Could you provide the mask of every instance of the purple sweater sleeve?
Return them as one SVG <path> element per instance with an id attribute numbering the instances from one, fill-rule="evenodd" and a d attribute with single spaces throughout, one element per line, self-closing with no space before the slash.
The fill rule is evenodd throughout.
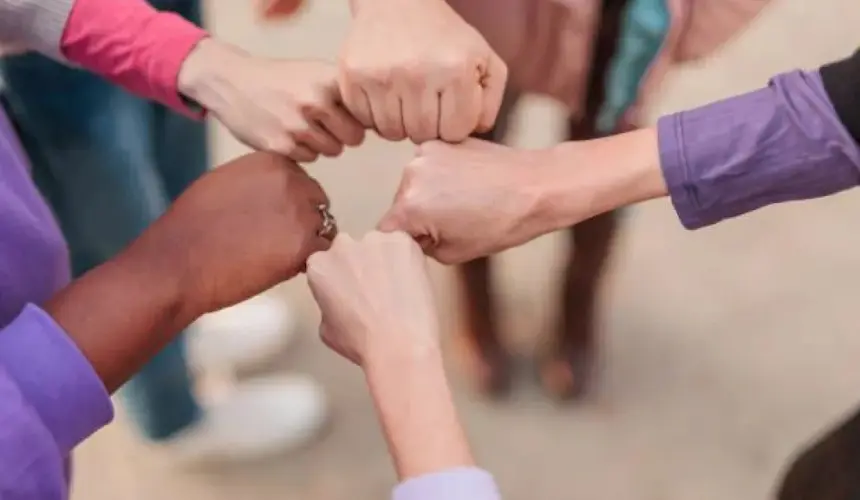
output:
<path id="1" fill-rule="evenodd" d="M 500 500 L 500 495 L 493 477 L 485 471 L 475 468 L 460 468 L 447 470 L 414 478 L 401 483 L 393 492 L 392 500 Z"/>
<path id="2" fill-rule="evenodd" d="M 68 498 L 66 459 L 75 446 L 111 420 L 113 412 L 109 397 L 103 385 L 88 362 L 52 318 L 40 309 L 30 305 L 14 321 L 0 331 L 0 441 L 0 498 L 7 500 L 63 500 Z"/>
<path id="3" fill-rule="evenodd" d="M 657 122 L 661 165 L 676 212 L 685 228 L 695 229 L 755 210 L 770 204 L 825 196 L 857 186 L 860 179 L 860 149 L 840 121 L 825 91 L 819 72 L 796 71 L 775 77 L 766 88 L 711 104 L 700 108 L 663 117 Z"/>

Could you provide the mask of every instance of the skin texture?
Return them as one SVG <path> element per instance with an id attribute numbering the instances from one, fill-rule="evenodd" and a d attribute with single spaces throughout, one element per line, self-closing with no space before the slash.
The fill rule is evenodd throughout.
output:
<path id="1" fill-rule="evenodd" d="M 417 143 L 439 138 L 451 142 L 459 142 L 474 132 L 490 130 L 495 122 L 501 102 L 507 77 L 507 67 L 481 35 L 450 8 L 444 0 L 353 0 L 351 4 L 354 16 L 350 31 L 340 54 L 339 83 L 346 106 L 365 127 L 374 129 L 382 137 L 389 140 L 409 139 Z"/>
<path id="2" fill-rule="evenodd" d="M 207 39 L 200 42 L 184 62 L 179 75 L 179 88 L 182 93 L 198 102 L 218 119 L 240 140 L 252 148 L 281 154 L 301 162 L 313 162 L 320 154 L 330 157 L 338 156 L 346 146 L 358 146 L 364 140 L 364 127 L 343 107 L 337 84 L 337 71 L 334 66 L 320 61 L 270 60 L 254 57 L 212 39 Z"/>
<path id="3" fill-rule="evenodd" d="M 330 242 L 316 235 L 322 221 L 316 206 L 329 201 L 320 186 L 292 161 L 270 153 L 252 153 L 239 158 L 207 174 L 191 186 L 165 214 L 119 256 L 78 279 L 51 299 L 45 308 L 78 346 L 111 391 L 119 387 L 181 330 L 201 315 L 243 301 L 293 277 L 304 270 L 307 258 L 314 252 L 328 248 Z"/>
<path id="4" fill-rule="evenodd" d="M 322 313 L 321 336 L 334 351 L 363 367 L 399 477 L 402 480 L 446 469 L 474 465 L 474 461 L 456 412 L 443 368 L 439 344 L 438 318 L 425 267 L 425 260 L 418 245 L 405 232 L 382 233 L 373 231 L 357 241 L 344 234 L 338 235 L 329 251 L 315 254 L 308 261 L 309 284 Z"/>
<path id="5" fill-rule="evenodd" d="M 405 231 L 419 241 L 428 255 L 450 264 L 474 262 L 463 270 L 473 289 L 466 297 L 466 319 L 475 330 L 467 333 L 467 354 L 479 359 L 468 360 L 483 389 L 494 390 L 498 375 L 500 351 L 491 302 L 485 276 L 474 277 L 474 268 L 484 256 L 521 244 L 541 235 L 595 219 L 619 207 L 667 194 L 660 168 L 656 130 L 646 129 L 609 138 L 565 143 L 545 151 L 522 151 L 473 139 L 457 145 L 434 142 L 422 146 L 416 159 L 406 167 L 395 201 L 378 226 L 383 231 Z M 562 307 L 569 306 L 589 320 L 592 291 L 596 277 L 588 251 L 569 272 Z M 561 346 L 571 331 L 589 331 L 583 321 L 572 325 L 563 323 L 556 347 Z M 561 321 L 576 320 L 577 316 L 563 308 Z M 571 350 L 557 350 L 563 356 L 571 356 Z M 597 232 L 599 223 L 585 226 Z M 604 241 L 608 234 L 594 235 Z M 564 363 L 570 363 L 570 358 L 562 357 Z M 606 254 L 590 252 L 598 257 Z"/>

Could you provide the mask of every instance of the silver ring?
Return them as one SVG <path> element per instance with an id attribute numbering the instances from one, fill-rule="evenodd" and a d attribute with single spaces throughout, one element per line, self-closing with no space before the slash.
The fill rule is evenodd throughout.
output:
<path id="1" fill-rule="evenodd" d="M 330 213 L 328 206 L 325 204 L 320 204 L 316 207 L 322 218 L 322 225 L 317 234 L 321 237 L 329 240 L 333 240 L 337 234 L 338 230 L 336 218 Z"/>

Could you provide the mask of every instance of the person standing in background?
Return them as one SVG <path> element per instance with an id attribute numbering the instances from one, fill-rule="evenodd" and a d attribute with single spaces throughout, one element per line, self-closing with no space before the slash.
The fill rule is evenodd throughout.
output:
<path id="1" fill-rule="evenodd" d="M 34 179 L 55 213 L 70 247 L 74 276 L 79 276 L 113 257 L 165 211 L 168 205 L 208 169 L 206 125 L 133 95 L 95 75 L 64 66 L 39 54 L 23 54 L 0 60 L 5 87 L 4 103 L 32 163 Z M 303 444 L 320 430 L 326 414 L 324 393 L 313 380 L 302 376 L 265 377 L 233 384 L 229 393 L 218 401 L 202 401 L 206 396 L 195 390 L 193 371 L 230 373 L 263 362 L 283 348 L 295 332 L 295 317 L 285 303 L 265 295 L 203 318 L 187 333 L 179 336 L 126 385 L 120 393 L 126 409 L 141 433 L 184 461 L 252 458 Z M 156 0 L 151 3 L 160 10 L 171 11 L 196 24 L 201 24 L 201 6 L 197 0 Z M 268 425 L 246 426 L 248 413 L 271 416 L 257 420 Z"/>

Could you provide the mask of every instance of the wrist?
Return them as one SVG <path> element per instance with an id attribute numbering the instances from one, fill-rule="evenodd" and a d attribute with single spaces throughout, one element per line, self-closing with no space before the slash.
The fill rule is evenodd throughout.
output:
<path id="1" fill-rule="evenodd" d="M 437 332 L 419 335 L 401 333 L 394 335 L 371 335 L 369 339 L 365 354 L 363 367 L 369 379 L 376 375 L 385 375 L 391 372 L 393 366 L 406 366 L 417 362 L 430 364 L 442 358 L 441 348 Z M 415 340 L 419 338 L 424 340 Z"/>
<path id="2" fill-rule="evenodd" d="M 94 269 L 59 292 L 45 305 L 45 309 L 77 345 L 102 380 L 109 391 L 117 389 L 177 334 L 195 318 L 186 305 L 180 274 L 160 263 L 164 258 L 144 258 L 146 252 L 140 252 L 133 246 L 114 259 Z"/>
<path id="3" fill-rule="evenodd" d="M 566 142 L 545 151 L 545 160 L 534 174 L 534 190 L 540 190 L 539 201 L 535 205 L 534 218 L 549 231 L 564 228 L 597 215 L 629 205 L 667 195 L 667 187 L 661 171 L 656 129 L 649 128 L 605 138 L 586 141 Z"/>
<path id="4" fill-rule="evenodd" d="M 228 104 L 228 94 L 233 89 L 232 75 L 242 71 L 242 63 L 247 59 L 248 54 L 233 46 L 218 41 L 212 38 L 205 38 L 199 42 L 189 54 L 180 68 L 177 84 L 179 92 L 184 96 L 194 101 L 206 109 L 217 113 L 221 109 Z"/>
<path id="5" fill-rule="evenodd" d="M 445 374 L 441 349 L 437 345 L 414 348 L 378 349 L 365 359 L 365 371 L 368 383 L 399 478 L 402 480 L 453 468 L 474 466 L 474 461 L 465 434 L 459 421 Z"/>

